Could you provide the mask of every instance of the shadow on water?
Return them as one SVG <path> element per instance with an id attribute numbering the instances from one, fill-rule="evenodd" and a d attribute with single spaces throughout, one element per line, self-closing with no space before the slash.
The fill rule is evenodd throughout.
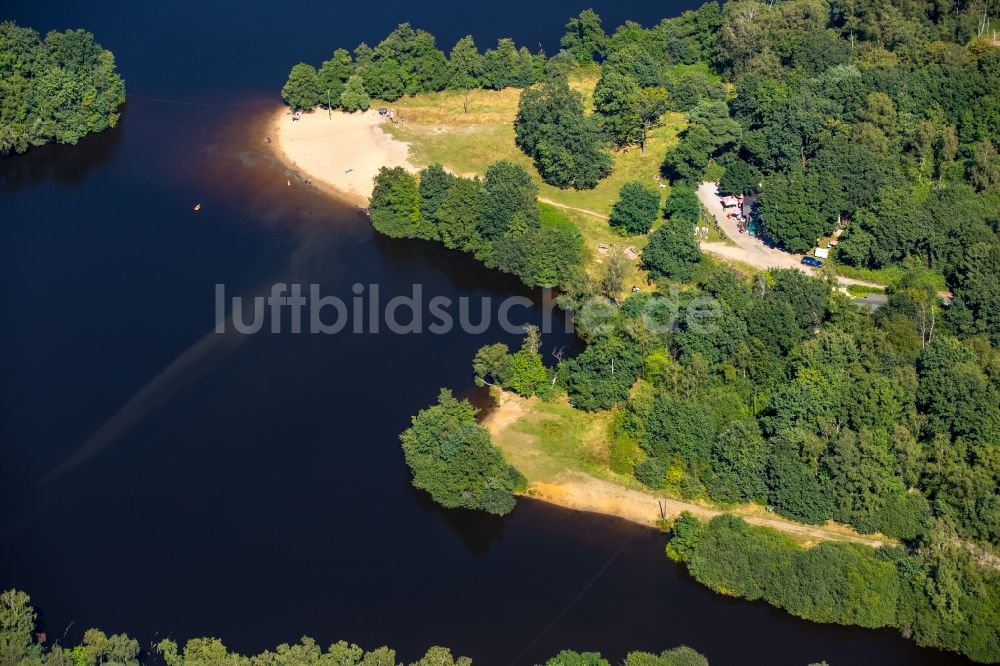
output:
<path id="1" fill-rule="evenodd" d="M 26 189 L 36 187 L 46 181 L 53 181 L 62 186 L 77 186 L 84 182 L 89 174 L 112 159 L 120 146 L 125 131 L 126 115 L 124 106 L 121 117 L 116 127 L 103 132 L 86 136 L 77 145 L 49 144 L 29 148 L 24 154 L 0 157 L 0 191 L 10 195 Z"/>
<path id="2" fill-rule="evenodd" d="M 444 522 L 461 541 L 470 555 L 476 556 L 485 554 L 491 546 L 503 541 L 507 524 L 508 518 L 464 509 L 447 509 L 434 502 L 428 493 L 409 485 L 407 494 L 422 511 L 440 517 Z"/>
<path id="3" fill-rule="evenodd" d="M 500 296 L 521 296 L 531 299 L 533 303 L 540 304 L 541 300 L 540 291 L 525 286 L 516 276 L 487 268 L 471 254 L 449 249 L 437 242 L 415 239 L 397 239 L 373 233 L 373 241 L 377 247 L 396 262 L 404 266 L 417 262 L 428 261 L 439 267 L 455 289 L 465 292 L 481 290 Z"/>

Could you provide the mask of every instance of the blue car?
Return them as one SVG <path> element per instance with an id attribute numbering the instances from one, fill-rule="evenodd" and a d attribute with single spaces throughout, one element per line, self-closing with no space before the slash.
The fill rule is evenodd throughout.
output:
<path id="1" fill-rule="evenodd" d="M 810 267 L 817 268 L 821 267 L 824 263 L 822 261 L 811 256 L 804 256 L 801 261 L 802 264 Z"/>

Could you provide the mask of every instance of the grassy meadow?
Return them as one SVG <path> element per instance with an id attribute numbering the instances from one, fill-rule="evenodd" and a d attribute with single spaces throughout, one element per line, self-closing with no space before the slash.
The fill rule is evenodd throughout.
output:
<path id="1" fill-rule="evenodd" d="M 586 412 L 573 408 L 565 398 L 549 402 L 533 397 L 525 402 L 527 409 L 518 419 L 496 436 L 495 443 L 503 450 L 506 460 L 519 470 L 532 482 L 553 483 L 561 482 L 567 472 L 583 472 L 599 478 L 614 477 L 615 481 L 634 487 L 640 487 L 637 481 L 615 474 L 608 469 L 608 432 L 613 412 Z"/>
<path id="2" fill-rule="evenodd" d="M 637 147 L 612 152 L 615 164 L 612 173 L 591 190 L 560 189 L 544 183 L 530 159 L 517 148 L 513 126 L 521 90 L 510 88 L 499 91 L 476 89 L 468 92 L 446 91 L 405 97 L 393 102 L 374 102 L 373 106 L 385 106 L 396 110 L 401 122 L 385 127 L 392 136 L 410 145 L 410 161 L 419 168 L 438 162 L 451 172 L 465 176 L 483 175 L 490 164 L 505 159 L 524 167 L 538 183 L 540 199 L 562 209 L 584 236 L 593 269 L 600 264 L 602 253 L 597 250 L 600 245 L 617 246 L 624 250 L 631 247 L 640 252 L 646 241 L 646 236 L 623 236 L 608 226 L 607 218 L 622 186 L 626 181 L 637 180 L 654 185 L 660 184 L 659 170 L 666 149 L 676 143 L 678 134 L 687 123 L 682 113 L 667 113 L 662 120 L 662 126 L 650 132 L 645 156 Z M 571 88 L 583 94 L 585 109 L 591 110 L 593 93 L 600 74 L 595 67 L 574 72 L 570 79 Z M 626 285 L 645 288 L 646 275 L 636 263 Z M 669 192 L 669 184 L 663 180 L 662 198 Z"/>

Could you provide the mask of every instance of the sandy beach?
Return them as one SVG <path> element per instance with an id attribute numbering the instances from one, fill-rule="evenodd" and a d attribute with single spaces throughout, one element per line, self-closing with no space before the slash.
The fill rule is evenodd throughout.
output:
<path id="1" fill-rule="evenodd" d="M 363 113 L 359 112 L 351 114 L 335 110 L 329 118 L 326 111 L 318 109 L 310 113 L 303 113 L 297 122 L 288 107 L 282 107 L 271 117 L 269 131 L 272 147 L 283 162 L 316 185 L 358 205 L 367 206 L 373 186 L 373 179 L 382 166 L 394 167 L 401 166 L 411 171 L 417 171 L 408 160 L 409 145 L 394 139 L 381 129 L 382 124 L 390 122 L 373 109 Z"/>

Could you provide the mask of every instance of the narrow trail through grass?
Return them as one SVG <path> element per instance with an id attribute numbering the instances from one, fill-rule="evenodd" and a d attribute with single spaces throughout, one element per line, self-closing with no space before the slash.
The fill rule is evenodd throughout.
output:
<path id="1" fill-rule="evenodd" d="M 609 216 L 596 211 L 574 207 L 543 197 L 539 197 L 539 201 L 564 209 L 578 212 L 592 216 L 604 220 L 608 220 Z"/>

